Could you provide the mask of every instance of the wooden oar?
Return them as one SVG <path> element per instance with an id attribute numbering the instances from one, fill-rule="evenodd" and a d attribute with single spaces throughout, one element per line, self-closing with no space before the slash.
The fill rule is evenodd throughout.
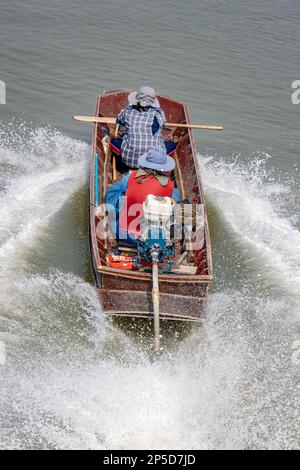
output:
<path id="1" fill-rule="evenodd" d="M 80 116 L 76 115 L 72 117 L 72 118 L 77 121 L 86 122 L 98 123 L 109 124 L 115 124 L 116 122 L 116 118 L 106 117 L 84 116 Z M 222 126 L 203 125 L 197 124 L 191 124 L 171 123 L 165 123 L 165 126 L 169 127 L 188 128 L 194 129 L 213 130 L 219 131 L 224 130 Z"/>
<path id="2" fill-rule="evenodd" d="M 160 351 L 160 301 L 159 287 L 158 272 L 158 267 L 157 260 L 153 259 L 152 268 L 152 274 L 153 284 L 152 297 L 154 316 L 154 348 L 156 354 Z"/>
<path id="3" fill-rule="evenodd" d="M 114 153 L 113 158 L 113 181 L 116 181 L 117 179 L 116 161 L 116 157 Z M 117 124 L 115 130 L 114 135 L 115 139 L 118 135 L 120 126 L 121 125 Z M 121 113 L 123 110 L 122 108 Z"/>
<path id="4" fill-rule="evenodd" d="M 116 161 L 116 157 L 114 153 L 113 156 L 113 181 L 115 182 L 117 179 Z M 117 137 L 119 130 L 119 123 L 116 127 L 114 135 L 115 139 Z"/>

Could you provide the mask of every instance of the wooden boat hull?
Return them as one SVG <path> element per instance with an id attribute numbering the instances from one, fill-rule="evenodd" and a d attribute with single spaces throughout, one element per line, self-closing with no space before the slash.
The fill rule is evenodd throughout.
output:
<path id="1" fill-rule="evenodd" d="M 95 124 L 93 128 L 93 135 L 91 155 L 90 190 L 90 234 L 92 262 L 97 286 L 97 291 L 103 311 L 106 315 L 148 318 L 153 318 L 152 291 L 152 278 L 151 273 L 113 269 L 107 265 L 107 243 L 99 238 L 97 234 L 98 215 L 96 211 L 97 204 L 104 202 L 106 189 L 112 182 L 112 172 L 111 163 L 101 142 L 104 136 L 103 128 Z M 162 273 L 159 278 L 160 298 L 160 319 L 187 321 L 201 321 L 208 294 L 208 289 L 213 277 L 212 272 L 211 247 L 206 212 L 204 212 L 204 236 L 203 247 L 193 254 L 198 271 L 194 275 L 186 274 L 182 275 Z M 204 198 L 199 166 L 192 134 L 189 129 L 175 131 L 184 144 L 178 145 L 177 178 L 181 183 L 181 191 L 194 203 L 204 204 Z M 95 116 L 116 116 L 120 110 L 126 106 L 128 92 L 108 92 L 98 97 L 95 112 Z M 167 97 L 158 97 L 169 122 L 189 122 L 185 105 Z M 98 169 L 94 164 L 96 154 L 98 158 Z M 96 199 L 99 194 L 99 201 L 95 204 Z M 113 130 L 107 126 L 109 131 Z"/>
<path id="2" fill-rule="evenodd" d="M 98 278 L 99 286 L 97 290 L 101 303 L 104 312 L 109 315 L 123 315 L 135 317 L 148 318 L 153 316 L 152 291 L 152 280 L 135 280 L 133 289 L 133 280 L 120 276 L 112 276 L 98 273 Z M 203 282 L 199 283 L 184 282 L 173 284 L 169 282 L 160 282 L 160 317 L 165 319 L 198 321 L 203 312 L 203 308 L 207 297 L 207 291 L 208 283 Z"/>

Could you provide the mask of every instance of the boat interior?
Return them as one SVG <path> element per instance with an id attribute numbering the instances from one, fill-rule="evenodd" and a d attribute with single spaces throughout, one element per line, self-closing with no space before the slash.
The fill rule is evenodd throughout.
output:
<path id="1" fill-rule="evenodd" d="M 170 176 L 175 186 L 179 190 L 181 198 L 181 204 L 177 206 L 179 211 L 183 209 L 183 203 L 189 204 L 188 214 L 192 216 L 194 235 L 193 239 L 185 237 L 185 228 L 176 229 L 176 240 L 174 240 L 175 254 L 172 260 L 172 265 L 171 269 L 163 265 L 159 268 L 171 276 L 184 275 L 209 275 L 211 271 L 209 264 L 210 258 L 207 253 L 207 240 L 208 234 L 206 213 L 204 208 L 203 191 L 200 174 L 199 163 L 196 161 L 197 157 L 192 133 L 190 129 L 176 127 L 163 129 L 163 137 L 176 143 L 176 151 L 173 155 L 176 165 Z M 95 169 L 95 179 L 99 196 L 99 205 L 105 202 L 105 195 L 108 188 L 115 182 L 122 178 L 124 170 L 118 161 L 119 157 L 115 156 L 109 149 L 109 136 L 115 131 L 112 125 L 96 124 L 94 128 L 96 139 L 95 151 L 98 156 L 97 169 Z M 127 106 L 127 92 L 117 92 L 107 92 L 99 97 L 95 112 L 97 116 L 116 117 L 121 110 Z M 121 256 L 135 257 L 137 251 L 135 246 L 113 238 L 99 236 L 98 243 L 101 265 L 108 266 L 108 254 L 118 252 Z M 166 115 L 166 122 L 189 123 L 186 106 L 168 97 L 158 96 L 160 104 Z M 102 220 L 104 229 L 104 220 L 107 214 L 100 211 L 96 212 L 97 223 Z M 140 271 L 144 271 L 148 269 L 141 266 Z M 178 236 L 178 230 L 182 231 L 182 236 Z"/>

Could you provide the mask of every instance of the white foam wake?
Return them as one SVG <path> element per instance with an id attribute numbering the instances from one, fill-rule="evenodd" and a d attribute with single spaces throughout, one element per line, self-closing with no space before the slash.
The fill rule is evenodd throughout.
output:
<path id="1" fill-rule="evenodd" d="M 288 292 L 297 297 L 300 291 L 300 233 L 292 222 L 293 217 L 288 215 L 295 213 L 297 209 L 292 207 L 295 189 L 290 187 L 288 182 L 278 183 L 266 168 L 266 162 L 268 155 L 254 158 L 250 163 L 240 162 L 238 156 L 235 160 L 217 157 L 213 158 L 203 157 L 203 168 L 206 191 L 211 199 L 217 206 L 230 231 L 235 235 L 240 244 L 244 243 L 251 247 L 258 260 L 264 265 L 265 274 L 274 279 L 278 284 L 282 284 Z M 285 211 L 282 206 L 282 198 L 285 202 Z"/>
<path id="2" fill-rule="evenodd" d="M 12 134 L 5 134 L 5 128 L 4 124 L 0 129 L 1 140 L 0 147 L 1 174 L 2 190 L 0 194 L 0 217 L 1 221 L 0 234 L 0 255 L 2 271 L 8 269 L 11 257 L 17 258 L 21 262 L 22 254 L 35 239 L 43 228 L 50 222 L 51 218 L 62 206 L 72 192 L 85 182 L 86 175 L 85 166 L 86 168 L 87 145 L 64 136 L 60 133 L 46 128 L 40 128 L 33 130 L 29 130 L 22 126 Z"/>
<path id="3" fill-rule="evenodd" d="M 41 236 L 44 240 L 47 236 L 47 228 L 51 222 L 54 215 L 60 210 L 71 194 L 84 184 L 86 176 L 87 145 L 83 143 L 67 137 L 57 131 L 47 128 L 30 129 L 25 124 L 12 122 L 7 124 L 0 124 L 0 218 L 1 222 L 0 229 L 0 327 L 2 336 L 9 340 L 25 338 L 27 329 L 22 327 L 18 320 L 29 314 L 30 310 L 22 303 L 18 303 L 21 294 L 16 286 L 16 282 L 26 282 L 27 276 L 28 261 L 26 256 L 30 250 L 34 248 Z M 33 326 L 37 317 L 33 318 Z"/>
<path id="4" fill-rule="evenodd" d="M 25 128 L 26 140 L 11 133 L 0 146 L 2 169 L 0 180 L 1 246 L 1 288 L 0 339 L 7 341 L 7 364 L 0 372 L 0 417 L 1 427 L 0 448 L 102 448 L 106 449 L 165 448 L 182 449 L 295 448 L 299 447 L 298 424 L 299 414 L 298 371 L 292 364 L 292 342 L 297 332 L 296 327 L 285 320 L 289 305 L 284 296 L 270 297 L 268 293 L 258 294 L 248 285 L 241 289 L 235 285 L 211 295 L 208 308 L 208 318 L 203 327 L 193 329 L 184 340 L 174 334 L 167 344 L 171 345 L 157 361 L 150 361 L 141 329 L 125 331 L 106 320 L 101 313 L 95 289 L 78 276 L 59 270 L 33 274 L 27 272 L 25 253 L 68 198 L 85 179 L 84 164 L 86 145 L 47 129 L 29 131 Z M 282 197 L 289 197 L 289 188 L 270 180 L 262 162 L 248 165 L 205 158 L 203 162 L 206 191 L 239 243 L 249 246 L 270 276 L 278 280 L 288 276 L 292 284 L 286 283 L 286 292 L 296 296 L 299 279 L 299 239 L 297 231 L 278 203 Z M 8 281 L 10 270 L 14 276 Z M 289 243 L 283 243 L 288 236 Z"/>

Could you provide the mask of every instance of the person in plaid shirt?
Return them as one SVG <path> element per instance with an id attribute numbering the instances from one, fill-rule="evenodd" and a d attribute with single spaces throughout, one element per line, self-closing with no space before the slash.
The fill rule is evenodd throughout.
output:
<path id="1" fill-rule="evenodd" d="M 116 155 L 121 155 L 122 161 L 127 167 L 133 169 L 138 168 L 138 158 L 151 148 L 164 148 L 170 155 L 175 151 L 176 145 L 171 141 L 164 142 L 161 131 L 166 121 L 165 115 L 155 95 L 155 90 L 149 87 L 142 87 L 136 92 L 130 93 L 128 97 L 129 106 L 117 116 L 117 122 L 120 126 L 119 137 L 111 139 L 110 147 Z"/>

